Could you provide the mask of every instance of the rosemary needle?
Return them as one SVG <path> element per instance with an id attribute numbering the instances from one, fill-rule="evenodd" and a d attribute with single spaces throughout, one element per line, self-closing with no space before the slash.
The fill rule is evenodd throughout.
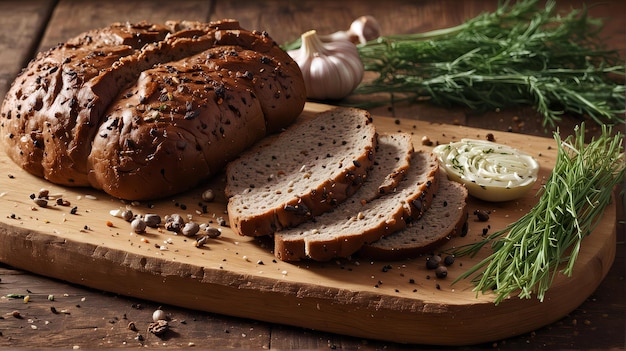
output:
<path id="1" fill-rule="evenodd" d="M 495 12 L 482 14 L 457 26 L 424 33 L 386 36 L 359 46 L 359 52 L 366 70 L 377 73 L 377 78 L 369 82 L 363 82 L 353 94 L 393 93 L 392 99 L 429 99 L 434 103 L 446 106 L 459 105 L 478 110 L 485 110 L 517 105 L 532 105 L 543 117 L 543 124 L 553 126 L 565 112 L 589 117 L 599 124 L 622 124 L 625 110 L 624 63 L 616 50 L 605 50 L 598 46 L 598 33 L 601 28 L 601 21 L 589 17 L 586 10 L 573 10 L 567 15 L 556 14 L 556 1 L 548 0 L 544 8 L 539 8 L 537 0 L 522 0 L 512 4 L 501 2 Z M 610 77 L 617 77 L 620 82 Z"/>
<path id="2" fill-rule="evenodd" d="M 605 208 L 611 201 L 614 188 L 624 177 L 625 166 L 622 142 L 624 136 L 619 132 L 612 136 L 611 127 L 603 126 L 601 135 L 588 144 L 584 143 L 585 132 L 584 123 L 575 129 L 575 134 L 561 140 L 557 131 L 554 136 L 558 146 L 557 157 L 554 168 L 546 184 L 542 187 L 538 203 L 525 215 L 504 229 L 490 235 L 481 241 L 458 248 L 455 254 L 459 256 L 474 254 L 489 243 L 494 252 L 461 275 L 455 282 L 473 276 L 476 291 L 484 293 L 491 290 L 496 294 L 496 304 L 517 292 L 520 298 L 530 298 L 534 293 L 541 301 L 558 272 L 571 276 L 584 238 L 591 234 L 601 219 Z"/>

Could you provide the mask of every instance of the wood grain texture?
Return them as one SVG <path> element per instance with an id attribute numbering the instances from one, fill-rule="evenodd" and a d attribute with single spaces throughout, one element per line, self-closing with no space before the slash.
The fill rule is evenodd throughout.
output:
<path id="1" fill-rule="evenodd" d="M 141 298 L 127 297 L 44 277 L 0 264 L 0 348 L 11 349 L 71 348 L 77 346 L 86 349 L 126 349 L 144 346 L 154 349 L 182 348 L 194 345 L 203 349 L 344 349 L 375 350 L 452 349 L 411 344 L 407 345 L 361 338 L 186 309 L 169 304 L 162 304 L 172 321 L 173 331 L 162 338 L 156 338 L 145 331 L 153 310 L 161 304 Z M 71 36 L 96 26 L 131 19 L 158 18 L 218 19 L 227 14 L 241 20 L 247 26 L 266 30 L 277 40 L 292 40 L 305 30 L 314 28 L 329 32 L 345 28 L 356 15 L 372 13 L 379 17 L 385 33 L 404 33 L 440 28 L 458 24 L 462 19 L 475 15 L 487 7 L 495 7 L 497 1 L 470 1 L 442 0 L 344 1 L 325 6 L 329 1 L 206 1 L 190 0 L 141 2 L 133 1 L 15 1 L 3 0 L 0 24 L 0 96 L 4 96 L 6 89 L 19 69 L 13 63 L 30 61 L 33 48 L 46 48 L 68 38 L 62 31 Z M 625 286 L 624 194 L 617 203 L 617 249 L 615 262 L 598 288 L 576 309 L 554 323 L 518 336 L 481 344 L 456 348 L 460 350 L 583 349 L 624 349 Z M 395 103 L 372 110 L 376 115 L 454 125 L 462 125 L 494 130 L 505 139 L 507 130 L 517 133 L 550 137 L 552 131 L 544 129 L 533 109 L 514 109 L 477 114 L 461 109 L 438 108 L 427 104 L 408 105 Z M 585 1 L 579 0 L 559 0 L 557 6 L 566 9 L 590 5 L 590 14 L 604 19 L 603 43 L 624 53 L 626 3 L 620 0 Z M 9 293 L 24 293 L 33 292 L 31 302 L 26 304 L 20 299 L 8 299 L 3 296 Z M 567 130 L 579 120 L 567 115 L 560 124 Z M 126 329 L 129 321 L 137 322 L 138 332 Z M 14 309 L 23 313 L 21 320 L 9 316 Z M 68 310 L 69 314 L 51 312 L 50 307 Z M 56 301 L 46 300 L 49 293 L 56 295 Z M 50 18 L 40 13 L 54 9 Z M 0 163 L 0 178 L 6 175 Z"/>
<path id="2" fill-rule="evenodd" d="M 608 208 L 599 229 L 593 234 L 593 240 L 586 240 L 573 278 L 559 277 L 543 302 L 512 298 L 496 306 L 489 295 L 475 295 L 468 280 L 451 286 L 454 279 L 488 252 L 474 258 L 462 257 L 449 269 L 448 279 L 437 279 L 425 267 L 425 257 L 396 262 L 363 261 L 356 258 L 325 263 L 308 262 L 288 263 L 275 260 L 269 244 L 262 240 L 237 236 L 224 226 L 222 236 L 201 249 L 193 246 L 194 239 L 176 235 L 161 229 L 152 229 L 143 234 L 132 233 L 129 223 L 109 215 L 109 210 L 129 207 L 137 214 L 158 213 L 163 216 L 174 213 L 185 215 L 199 223 L 215 223 L 224 213 L 226 200 L 223 195 L 207 205 L 206 214 L 199 210 L 200 194 L 208 187 L 222 195 L 223 183 L 220 179 L 178 197 L 147 204 L 125 204 L 93 190 L 60 188 L 24 173 L 3 156 L 0 161 L 6 175 L 0 178 L 0 187 L 3 191 L 0 206 L 5 215 L 0 222 L 0 261 L 25 270 L 92 288 L 192 309 L 355 336 L 395 342 L 443 345 L 464 345 L 491 341 L 525 333 L 560 319 L 579 305 L 593 292 L 607 272 L 615 255 L 615 208 Z M 470 213 L 475 209 L 491 210 L 490 230 L 501 229 L 528 211 L 535 203 L 534 193 L 548 176 L 555 158 L 554 140 L 527 136 L 495 134 L 496 140 L 518 147 L 534 155 L 541 164 L 540 181 L 528 195 L 518 201 L 495 204 L 470 199 Z M 381 133 L 402 130 L 413 134 L 416 148 L 426 148 L 418 142 L 424 134 L 440 144 L 463 137 L 485 138 L 488 131 L 429 123 L 373 117 Z M 44 187 L 51 193 L 72 202 L 70 207 L 51 205 L 45 208 L 37 207 L 28 196 Z M 456 246 L 478 239 L 487 224 L 471 220 L 468 237 L 452 239 L 448 245 Z M 310 118 L 328 105 L 308 104 L 302 118 Z M 77 209 L 76 215 L 69 212 L 74 205 Z M 391 335 L 381 324 L 395 331 Z"/>
<path id="3" fill-rule="evenodd" d="M 139 22 L 144 21 L 156 23 L 162 23 L 168 20 L 206 21 L 212 6 L 212 1 L 198 0 L 181 2 L 160 0 L 156 1 L 144 0 L 134 1 L 118 0 L 108 1 L 86 0 L 61 0 L 55 7 L 53 16 L 48 24 L 47 29 L 39 45 L 39 51 L 46 50 L 79 34 L 88 30 L 105 27 L 116 22 Z"/>
<path id="4" fill-rule="evenodd" d="M 53 8 L 53 1 L 49 0 L 45 1 L 0 1 L 0 13 L 2 17 L 0 25 L 0 97 L 4 97 L 10 85 L 20 70 L 24 67 L 35 50 L 41 34 L 45 28 L 45 24 Z"/>

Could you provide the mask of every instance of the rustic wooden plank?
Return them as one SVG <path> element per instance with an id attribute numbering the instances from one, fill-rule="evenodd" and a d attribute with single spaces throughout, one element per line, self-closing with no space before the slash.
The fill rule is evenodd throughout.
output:
<path id="1" fill-rule="evenodd" d="M 448 279 L 431 279 L 423 258 L 394 262 L 385 262 L 357 259 L 326 263 L 304 262 L 291 263 L 276 261 L 271 249 L 252 238 L 240 237 L 227 227 L 222 228 L 222 235 L 203 249 L 194 248 L 190 238 L 175 235 L 161 229 L 149 230 L 144 234 L 131 234 L 130 225 L 121 219 L 109 216 L 109 211 L 124 205 L 96 190 L 60 188 L 25 173 L 0 156 L 0 163 L 13 177 L 0 177 L 0 188 L 7 189 L 0 203 L 6 217 L 0 219 L 0 234 L 7 247 L 0 246 L 0 257 L 4 262 L 23 269 L 94 288 L 189 308 L 361 337 L 397 342 L 455 345 L 482 342 L 515 335 L 551 323 L 573 310 L 593 292 L 607 272 L 615 256 L 615 208 L 608 207 L 595 235 L 598 239 L 585 241 L 576 265 L 576 273 L 570 280 L 559 275 L 544 302 L 512 298 L 495 307 L 491 296 L 476 296 L 469 280 L 450 285 L 456 277 L 484 257 L 485 251 L 474 257 L 464 257 L 448 269 Z M 147 213 L 191 215 L 197 223 L 205 223 L 224 213 L 226 200 L 220 196 L 208 205 L 206 214 L 195 211 L 202 189 L 209 187 L 222 195 L 223 182 L 219 178 L 209 184 L 171 199 L 153 202 L 149 210 L 140 204 L 131 206 L 135 214 Z M 419 145 L 420 135 L 414 133 L 413 123 L 435 142 L 442 143 L 463 137 L 484 138 L 488 131 L 406 120 L 396 123 L 390 118 L 373 117 L 380 133 L 402 130 L 414 134 L 414 145 Z M 535 195 L 541 181 L 522 199 L 506 203 L 484 203 L 470 197 L 468 210 L 489 209 L 492 213 L 489 223 L 492 232 L 501 229 L 530 209 L 536 201 Z M 512 134 L 505 141 L 536 156 L 541 166 L 539 180 L 547 179 L 556 155 L 553 140 Z M 47 208 L 33 207 L 28 195 L 43 187 L 71 201 L 78 209 L 76 215 L 68 214 L 69 209 L 52 205 Z M 448 245 L 457 246 L 477 240 L 486 224 L 470 220 L 468 236 L 451 240 Z M 308 103 L 303 118 L 308 118 L 329 106 Z M 469 321 L 480 314 L 484 325 L 499 326 L 484 330 Z M 380 328 L 381 322 L 396 331 L 392 334 Z M 84 198 L 85 194 L 96 195 L 96 199 Z M 455 317 L 455 323 L 448 323 L 451 315 Z M 392 270 L 381 270 L 390 263 Z M 188 204 L 185 209 L 175 204 Z M 511 315 L 519 319 L 512 323 Z"/>
<path id="2" fill-rule="evenodd" d="M 88 30 L 107 26 L 115 22 L 134 22 L 145 21 L 159 23 L 169 20 L 183 20 L 206 21 L 209 16 L 213 1 L 196 0 L 188 1 L 174 1 L 160 0 L 156 1 L 144 0 L 135 1 L 115 0 L 107 1 L 89 0 L 85 1 L 69 0 L 62 0 L 57 5 L 38 50 L 44 50 Z"/>
<path id="3" fill-rule="evenodd" d="M 38 1 L 36 0 L 11 0 L 7 1 L 0 1 L 0 12 L 2 19 L 0 22 L 0 99 L 3 99 L 11 83 L 22 68 L 29 60 L 40 36 L 44 29 L 48 18 L 52 10 L 54 2 L 53 0 Z"/>

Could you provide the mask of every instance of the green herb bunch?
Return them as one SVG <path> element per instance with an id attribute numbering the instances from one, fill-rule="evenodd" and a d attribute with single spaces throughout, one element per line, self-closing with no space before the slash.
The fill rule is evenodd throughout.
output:
<path id="1" fill-rule="evenodd" d="M 585 145 L 584 123 L 571 135 L 563 140 L 555 133 L 558 150 L 556 162 L 550 177 L 542 188 L 538 203 L 524 216 L 504 229 L 490 235 L 480 242 L 459 248 L 455 254 L 460 256 L 476 253 L 490 242 L 493 253 L 460 276 L 456 281 L 474 276 L 475 290 L 484 293 L 492 289 L 497 295 L 496 304 L 517 292 L 520 298 L 530 298 L 534 292 L 539 300 L 543 299 L 554 278 L 559 272 L 571 277 L 583 239 L 592 233 L 602 217 L 605 208 L 612 200 L 612 195 L 617 184 L 624 179 L 625 164 L 622 143 L 624 136 L 619 132 L 612 136 L 611 127 L 603 126 L 602 135 Z"/>
<path id="2" fill-rule="evenodd" d="M 458 26 L 424 33 L 387 36 L 358 46 L 366 71 L 377 72 L 377 78 L 363 83 L 356 89 L 355 94 L 392 93 L 394 99 L 429 99 L 434 103 L 446 106 L 461 105 L 477 110 L 486 110 L 518 105 L 532 105 L 544 117 L 543 124 L 553 126 L 565 112 L 589 117 L 599 123 L 621 124 L 625 110 L 624 63 L 616 50 L 603 50 L 599 45 L 598 34 L 602 27 L 602 21 L 588 17 L 586 9 L 574 10 L 563 16 L 555 11 L 556 2 L 548 0 L 544 8 L 538 6 L 538 0 L 521 0 L 513 4 L 502 2 L 494 12 L 484 13 Z"/>

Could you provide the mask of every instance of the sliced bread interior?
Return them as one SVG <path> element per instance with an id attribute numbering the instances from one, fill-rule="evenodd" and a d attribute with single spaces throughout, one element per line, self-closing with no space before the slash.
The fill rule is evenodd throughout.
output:
<path id="1" fill-rule="evenodd" d="M 337 108 L 322 113 L 289 128 L 277 137 L 265 142 L 261 142 L 227 166 L 225 195 L 229 198 L 227 208 L 231 228 L 240 235 L 253 236 L 269 235 L 279 230 L 297 225 L 332 209 L 350 197 L 362 184 L 374 162 L 377 134 L 368 111 L 350 108 Z"/>
<path id="2" fill-rule="evenodd" d="M 406 227 L 407 223 L 420 216 L 430 203 L 433 193 L 437 191 L 439 167 L 436 159 L 430 152 L 414 152 L 405 178 L 397 184 L 394 190 L 369 201 L 363 201 L 362 192 L 368 196 L 372 189 L 377 189 L 397 167 L 393 162 L 379 162 L 373 170 L 364 186 L 347 201 L 333 210 L 318 217 L 314 221 L 305 223 L 297 227 L 274 233 L 275 257 L 287 261 L 294 261 L 306 258 L 319 261 L 326 261 L 339 257 L 348 257 L 365 245 L 380 239 L 384 236 Z M 378 152 L 384 155 L 397 146 L 393 143 L 386 143 L 381 138 Z"/>
<path id="3" fill-rule="evenodd" d="M 467 231 L 468 210 L 466 201 L 468 194 L 467 189 L 460 183 L 450 180 L 441 172 L 438 191 L 435 195 L 429 208 L 420 219 L 416 220 L 405 229 L 384 237 L 377 241 L 363 246 L 359 252 L 360 257 L 383 260 L 394 260 L 414 257 L 428 252 L 434 248 L 440 246 L 452 237 L 458 235 L 464 235 Z"/>
<path id="4" fill-rule="evenodd" d="M 411 160 L 414 151 L 411 134 L 398 132 L 398 133 L 381 134 L 378 138 L 379 142 L 385 144 L 385 146 L 377 150 L 375 161 L 375 166 L 380 168 L 390 166 L 394 167 L 388 175 L 378 183 L 379 180 L 373 180 L 371 185 L 373 193 L 368 197 L 368 201 L 388 193 L 395 191 L 400 181 L 404 179 L 409 168 Z M 376 188 L 375 184 L 379 184 Z"/>

